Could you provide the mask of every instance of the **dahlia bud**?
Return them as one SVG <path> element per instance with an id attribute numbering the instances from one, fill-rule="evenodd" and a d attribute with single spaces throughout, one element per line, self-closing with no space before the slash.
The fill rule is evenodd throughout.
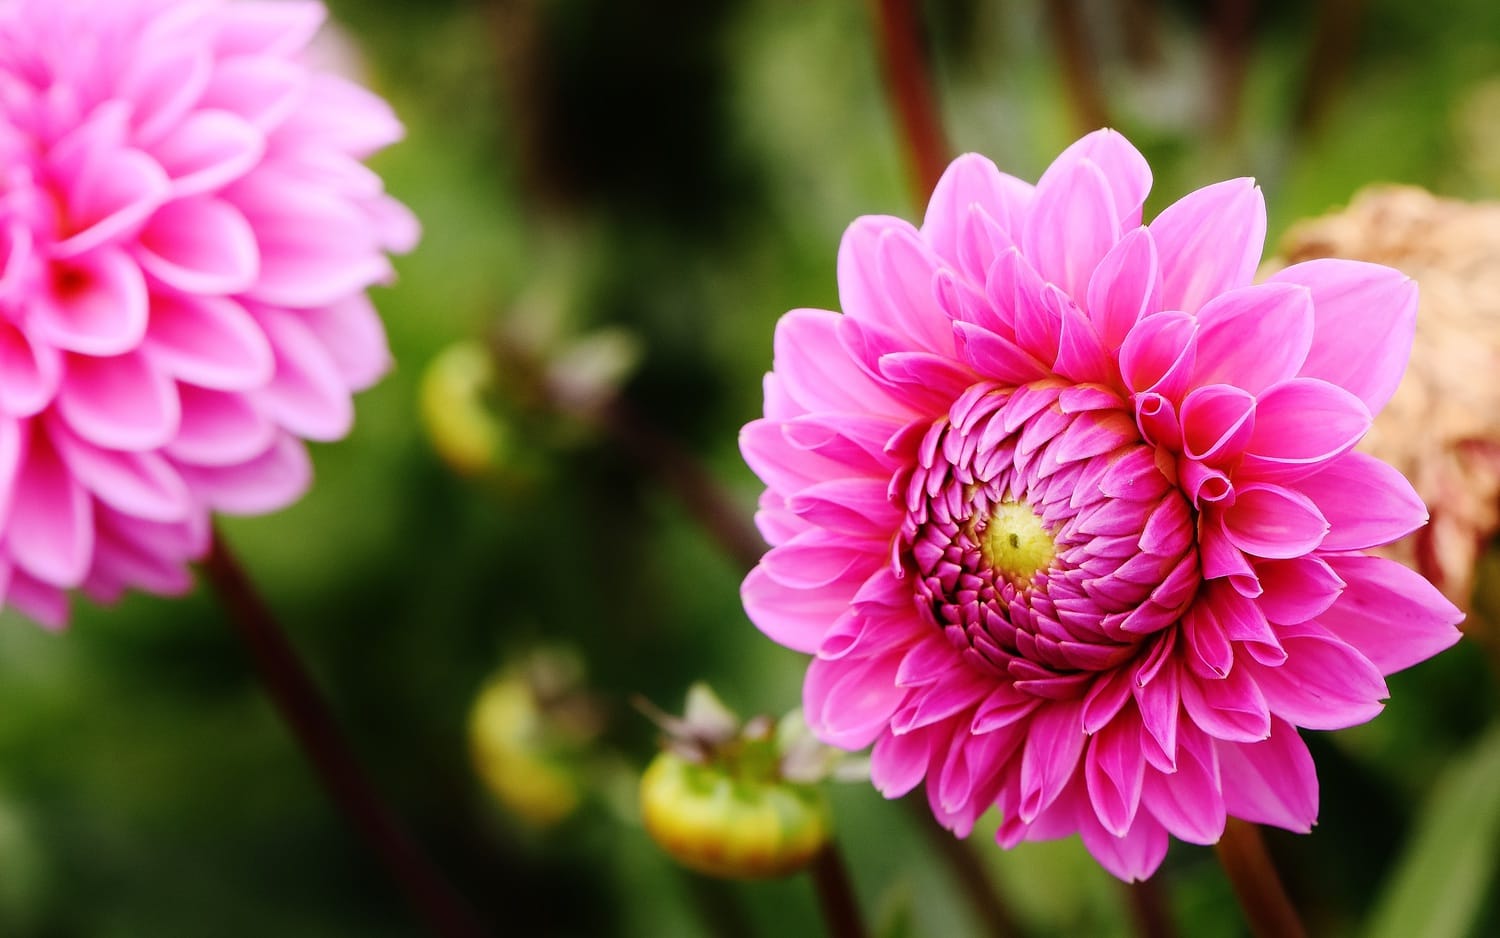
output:
<path id="1" fill-rule="evenodd" d="M 421 418 L 430 442 L 441 458 L 457 473 L 473 476 L 493 471 L 503 463 L 508 446 L 508 430 L 497 414 L 487 406 L 485 398 L 495 392 L 495 369 L 489 352 L 477 341 L 465 341 L 449 346 L 430 362 L 422 377 L 419 402 Z"/>
<path id="2" fill-rule="evenodd" d="M 815 783 L 827 777 L 841 777 L 846 770 L 837 753 L 813 742 L 799 711 L 776 723 L 764 716 L 743 723 L 703 684 L 691 688 L 684 718 L 671 717 L 642 705 L 667 734 L 665 748 L 648 767 L 641 780 L 640 801 L 644 825 L 655 842 L 680 863 L 699 872 L 724 878 L 759 879 L 789 875 L 808 866 L 828 842 L 832 821 L 827 798 Z"/>

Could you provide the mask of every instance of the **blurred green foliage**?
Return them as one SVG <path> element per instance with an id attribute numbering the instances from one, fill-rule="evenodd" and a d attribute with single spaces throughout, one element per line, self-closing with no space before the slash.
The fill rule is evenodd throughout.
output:
<path id="1" fill-rule="evenodd" d="M 480 482 L 450 472 L 426 444 L 418 419 L 418 382 L 427 363 L 454 342 L 493 337 L 497 323 L 532 314 L 579 334 L 607 326 L 629 330 L 646 351 L 627 395 L 638 409 L 702 460 L 749 514 L 758 488 L 736 454 L 736 428 L 757 414 L 774 319 L 791 306 L 835 306 L 834 257 L 842 227 L 864 212 L 913 215 L 863 4 L 785 0 L 337 0 L 334 15 L 368 56 L 369 78 L 408 121 L 409 139 L 376 161 L 391 187 L 425 222 L 423 246 L 399 263 L 400 283 L 378 295 L 399 366 L 361 401 L 352 438 L 317 450 L 318 486 L 299 506 L 270 518 L 227 521 L 224 528 L 287 625 L 375 777 L 499 935 L 818 935 L 812 892 L 802 879 L 730 887 L 679 870 L 646 839 L 633 812 L 633 777 L 653 752 L 652 727 L 624 704 L 630 693 L 670 702 L 701 677 L 743 712 L 782 712 L 798 702 L 802 659 L 761 638 L 738 607 L 739 566 L 717 549 L 676 498 L 601 436 L 536 434 L 524 472 Z M 417 926 L 326 800 L 266 702 L 209 595 L 178 600 L 133 596 L 111 610 L 81 604 L 70 632 L 52 636 L 8 614 L 0 622 L 0 936 L 55 937 L 411 936 Z M 1083 5 L 1110 116 L 1151 158 L 1157 181 L 1149 212 L 1210 179 L 1254 174 L 1265 188 L 1273 238 L 1299 217 L 1333 208 L 1364 183 L 1394 179 L 1465 197 L 1500 196 L 1500 149 L 1485 128 L 1500 122 L 1500 5 L 1490 0 L 1251 3 L 1253 27 L 1237 42 L 1216 37 L 1216 4 L 1101 0 Z M 1495 676 L 1470 643 L 1393 680 L 1389 710 L 1371 726 L 1312 739 L 1323 787 L 1323 819 L 1312 837 L 1271 836 L 1271 845 L 1315 934 L 1359 935 L 1375 914 L 1419 915 L 1405 899 L 1377 901 L 1427 800 L 1449 791 L 1495 791 L 1493 748 L 1465 756 L 1497 715 Z M 464 730 L 470 705 L 491 671 L 540 644 L 572 647 L 609 714 L 594 796 L 570 819 L 543 832 L 505 815 L 483 790 L 470 765 Z M 1003 4 L 928 4 L 940 92 L 954 148 L 979 150 L 1031 179 L 1081 128 L 1040 0 Z M 837 824 L 864 907 L 889 935 L 981 934 L 908 812 L 857 784 L 832 790 Z M 981 852 L 1033 935 L 1128 935 L 1123 891 L 1072 841 Z M 1245 931 L 1209 850 L 1175 844 L 1162 875 L 1182 934 L 1228 937 Z M 1464 922 L 1444 934 L 1500 934 L 1493 842 L 1466 846 L 1488 869 Z M 1465 834 L 1451 804 L 1420 841 Z M 1453 760 L 1489 776 L 1436 783 Z"/>

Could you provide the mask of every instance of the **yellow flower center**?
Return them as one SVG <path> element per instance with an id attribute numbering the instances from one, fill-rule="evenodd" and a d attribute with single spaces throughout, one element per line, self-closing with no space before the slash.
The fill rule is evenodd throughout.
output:
<path id="1" fill-rule="evenodd" d="M 991 569 L 1018 587 L 1028 586 L 1036 574 L 1049 566 L 1056 555 L 1056 543 L 1040 518 L 1029 505 L 1005 500 L 995 506 L 979 537 L 981 552 Z"/>

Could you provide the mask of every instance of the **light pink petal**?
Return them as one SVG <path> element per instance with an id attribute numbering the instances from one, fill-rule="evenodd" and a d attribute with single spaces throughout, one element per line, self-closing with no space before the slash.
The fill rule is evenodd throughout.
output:
<path id="1" fill-rule="evenodd" d="M 1214 740 L 1189 724 L 1183 730 L 1175 772 L 1166 775 L 1154 767 L 1146 768 L 1141 805 L 1174 836 L 1186 842 L 1206 845 L 1216 843 L 1222 835 L 1227 818 L 1217 746 Z"/>
<path id="2" fill-rule="evenodd" d="M 1219 293 L 1250 284 L 1261 257 L 1266 229 L 1264 198 L 1251 179 L 1234 179 L 1196 190 L 1162 211 L 1149 226 L 1159 254 L 1162 273 L 1161 303 L 1164 308 L 1194 312 Z"/>
<path id="3" fill-rule="evenodd" d="M 784 495 L 789 495 L 821 480 L 850 474 L 840 463 L 818 453 L 794 445 L 788 438 L 783 424 L 765 419 L 753 421 L 741 429 L 740 446 L 742 455 L 754 473 L 772 489 Z"/>
<path id="4" fill-rule="evenodd" d="M 354 416 L 352 400 L 337 367 L 314 335 L 293 314 L 273 309 L 260 309 L 257 318 L 271 343 L 275 359 L 275 373 L 270 383 L 253 395 L 263 413 L 284 428 L 305 439 L 329 441 L 344 438 L 352 427 Z"/>
<path id="5" fill-rule="evenodd" d="M 1110 350 L 1118 349 L 1136 323 L 1144 317 L 1160 310 L 1159 297 L 1161 282 L 1157 250 L 1148 228 L 1141 227 L 1128 232 L 1101 260 L 1090 278 L 1087 294 L 1088 314 Z"/>
<path id="6" fill-rule="evenodd" d="M 918 350 L 952 354 L 951 321 L 937 302 L 932 286 L 938 263 L 915 230 L 903 220 L 884 216 L 865 216 L 856 220 L 845 233 L 838 252 L 838 278 L 841 306 L 847 315 L 885 330 L 906 343 L 905 351 Z"/>
<path id="7" fill-rule="evenodd" d="M 334 74 L 320 73 L 309 76 L 301 105 L 277 130 L 273 142 L 277 148 L 298 149 L 316 146 L 333 149 L 362 159 L 403 138 L 404 130 L 390 105 L 381 97 L 353 82 Z"/>
<path id="8" fill-rule="evenodd" d="M 339 371 L 347 388 L 352 392 L 362 391 L 374 385 L 392 366 L 393 361 L 384 327 L 374 306 L 365 294 L 357 294 L 339 303 L 307 311 L 301 315 L 301 321 L 319 340 Z"/>
<path id="9" fill-rule="evenodd" d="M 1296 481 L 1295 487 L 1313 500 L 1330 524 L 1330 531 L 1322 546 L 1324 550 L 1358 550 L 1391 543 L 1419 528 L 1427 521 L 1428 512 L 1421 498 L 1402 474 L 1381 460 L 1352 450 L 1335 459 L 1316 474 Z"/>
<path id="10" fill-rule="evenodd" d="M 1266 667 L 1246 661 L 1272 712 L 1296 726 L 1327 730 L 1341 729 L 1367 722 L 1382 710 L 1388 691 L 1379 669 L 1355 649 L 1313 622 L 1281 628 L 1280 637 L 1288 659 L 1278 667 Z"/>
<path id="11" fill-rule="evenodd" d="M 31 336 L 62 349 L 88 355 L 113 355 L 132 350 L 140 341 L 147 327 L 147 288 L 139 266 L 121 250 L 111 247 L 98 250 L 53 268 L 51 282 L 28 311 L 25 327 Z"/>
<path id="12" fill-rule="evenodd" d="M 859 536 L 876 538 L 893 535 L 900 525 L 903 514 L 888 495 L 889 483 L 877 478 L 855 478 L 851 479 L 836 479 L 813 485 L 788 499 L 788 508 L 813 525 L 834 531 L 841 531 Z"/>
<path id="13" fill-rule="evenodd" d="M 255 282 L 259 269 L 259 256 L 255 233 L 243 215 L 231 205 L 210 197 L 177 200 L 157 211 L 141 233 L 137 257 L 143 269 L 154 278 L 182 293 L 205 295 L 228 295 L 246 291 Z"/>
<path id="14" fill-rule="evenodd" d="M 1318 784 L 1313 760 L 1295 728 L 1278 718 L 1272 718 L 1270 738 L 1254 743 L 1216 742 L 1228 814 L 1255 823 L 1267 824 L 1301 833 L 1308 833 L 1316 821 L 1318 810 Z"/>
<path id="15" fill-rule="evenodd" d="M 1019 815 L 1022 822 L 1030 823 L 1058 797 L 1071 779 L 1084 747 L 1085 739 L 1081 722 L 1082 701 L 1050 702 L 1034 713 L 1026 731 L 1026 740 L 1021 766 Z"/>
<path id="16" fill-rule="evenodd" d="M 1122 230 L 1139 226 L 1141 219 L 1141 210 L 1152 183 L 1151 171 L 1145 159 L 1123 135 L 1111 129 L 1101 129 L 1085 135 L 1062 152 L 1043 174 L 1037 188 L 1050 177 L 1067 172 L 1069 167 L 1082 160 L 1089 160 L 1101 170 L 1110 187 L 1112 201 L 1118 212 Z"/>
<path id="17" fill-rule="evenodd" d="M 326 11 L 321 3 L 301 0 L 238 0 L 214 9 L 215 38 L 214 49 L 222 57 L 245 55 L 290 56 L 304 49 L 326 19 Z"/>
<path id="18" fill-rule="evenodd" d="M 1013 342 L 982 327 L 971 323 L 955 322 L 953 326 L 958 356 L 980 375 L 1007 385 L 1020 385 L 1046 376 L 1049 368 Z"/>
<path id="19" fill-rule="evenodd" d="M 847 609 L 852 590 L 802 589 L 784 585 L 769 576 L 760 565 L 747 576 L 741 587 L 741 597 L 748 616 L 759 629 L 778 644 L 809 655 L 817 652 L 825 636 Z"/>
<path id="20" fill-rule="evenodd" d="M 264 135 L 246 120 L 228 112 L 208 110 L 191 114 L 152 147 L 152 154 L 170 178 L 173 197 L 179 198 L 211 192 L 243 176 L 259 163 L 265 151 Z"/>
<path id="21" fill-rule="evenodd" d="M 174 382 L 153 367 L 142 353 L 131 353 L 105 358 L 75 355 L 68 358 L 65 375 L 57 397 L 57 410 L 69 427 L 82 438 L 102 448 L 141 451 L 158 448 L 172 439 L 179 427 L 180 407 Z"/>
<path id="22" fill-rule="evenodd" d="M 3 535 L 15 492 L 16 481 L 26 454 L 31 434 L 30 421 L 14 419 L 0 414 L 0 535 Z M 0 588 L 0 601 L 3 601 L 4 590 Z M 4 561 L 3 552 L 0 552 L 0 564 Z"/>
<path id="23" fill-rule="evenodd" d="M 1385 675 L 1410 667 L 1453 645 L 1462 635 L 1455 627 L 1464 615 L 1433 586 L 1416 573 L 1390 559 L 1361 556 L 1336 556 L 1327 558 L 1330 567 L 1347 584 L 1338 601 L 1318 618 L 1319 623 L 1370 660 Z"/>
<path id="24" fill-rule="evenodd" d="M 190 117 L 189 113 L 197 103 L 212 74 L 213 61 L 204 51 L 185 44 L 174 45 L 163 43 L 148 53 L 132 56 L 130 68 L 120 77 L 119 98 L 132 104 L 130 117 L 136 140 L 149 145 Z"/>
<path id="25" fill-rule="evenodd" d="M 803 692 L 804 712 L 815 735 L 827 744 L 850 750 L 860 749 L 872 743 L 882 732 L 908 692 L 893 683 L 900 658 L 899 654 L 874 657 L 862 660 L 841 659 L 834 661 L 814 658 L 808 668 Z"/>
<path id="26" fill-rule="evenodd" d="M 180 464 L 179 470 L 193 492 L 214 510 L 231 514 L 254 515 L 277 511 L 296 501 L 311 484 L 312 468 L 304 445 L 289 434 L 281 433 L 274 444 L 261 455 L 244 463 L 215 467 Z"/>
<path id="27" fill-rule="evenodd" d="M 152 363 L 179 380 L 208 388 L 229 391 L 245 391 L 265 386 L 274 374 L 275 362 L 270 343 L 260 325 L 235 301 L 222 297 L 200 297 L 162 292 L 152 297 L 151 318 L 144 349 Z"/>
<path id="28" fill-rule="evenodd" d="M 1276 559 L 1300 556 L 1318 548 L 1329 529 L 1328 522 L 1309 498 L 1294 489 L 1266 484 L 1238 487 L 1235 503 L 1224 512 L 1225 529 L 1231 542 L 1242 551 L 1259 557 Z"/>
<path id="29" fill-rule="evenodd" d="M 1295 378 L 1270 388 L 1258 397 L 1255 432 L 1248 443 L 1242 471 L 1248 477 L 1291 480 L 1307 476 L 1353 447 L 1372 424 L 1370 414 L 1362 402 L 1344 389 L 1315 378 Z"/>
<path id="30" fill-rule="evenodd" d="M 134 234 L 168 196 L 170 186 L 166 173 L 149 157 L 137 151 L 121 150 L 91 159 L 84 171 L 65 188 L 67 226 L 50 252 L 55 259 L 73 258 L 104 245 L 123 241 Z"/>
<path id="31" fill-rule="evenodd" d="M 1314 316 L 1311 292 L 1294 284 L 1266 283 L 1235 289 L 1211 298 L 1197 313 L 1200 323 L 1194 379 L 1195 384 L 1230 384 L 1256 394 L 1299 373 L 1313 342 Z"/>
<path id="32" fill-rule="evenodd" d="M 818 529 L 812 529 L 769 551 L 763 558 L 761 564 L 767 575 L 782 585 L 796 589 L 819 589 L 852 577 L 861 582 L 886 560 L 884 544 L 866 542 Z"/>
<path id="33" fill-rule="evenodd" d="M 157 522 L 173 522 L 184 520 L 193 509 L 193 501 L 184 483 L 166 459 L 154 452 L 134 453 L 99 448 L 77 437 L 56 421 L 49 429 L 49 435 L 64 464 L 79 483 L 101 502 L 131 516 Z"/>
<path id="34" fill-rule="evenodd" d="M 93 555 L 94 529 L 91 498 L 62 461 L 41 426 L 33 422 L 29 443 L 15 480 L 9 520 L 4 533 L 6 549 L 15 566 L 44 584 L 64 589 L 80 586 L 88 570 Z"/>
<path id="35" fill-rule="evenodd" d="M 957 157 L 947 168 L 937 184 L 931 197 L 921 230 L 922 235 L 938 256 L 954 266 L 965 266 L 967 275 L 981 283 L 996 250 L 990 245 L 961 247 L 962 239 L 981 237 L 986 233 L 982 222 L 976 222 L 975 208 L 1013 244 L 1017 239 L 1034 191 L 1031 185 L 998 170 L 992 161 L 978 154 L 970 153 Z M 975 258 L 972 266 L 963 264 L 967 258 Z"/>
<path id="36" fill-rule="evenodd" d="M 308 76 L 303 68 L 274 58 L 245 56 L 223 59 L 216 63 L 213 75 L 200 100 L 199 107 L 206 110 L 224 110 L 239 116 L 261 131 L 268 131 L 278 126 L 296 109 L 307 88 Z"/>
<path id="37" fill-rule="evenodd" d="M 1022 233 L 1022 243 L 1026 257 L 1045 280 L 1060 287 L 1071 296 L 1081 300 L 1086 296 L 1089 280 L 1098 264 L 1119 239 L 1121 228 L 1120 214 L 1115 205 L 1108 181 L 1099 166 L 1087 159 L 1066 160 L 1061 156 L 1038 183 L 1035 199 Z"/>
<path id="38" fill-rule="evenodd" d="M 871 411 L 895 415 L 909 412 L 882 387 L 874 382 L 851 358 L 837 336 L 840 314 L 821 310 L 799 309 L 785 313 L 777 324 L 774 341 L 774 368 L 785 392 L 807 412 L 828 411 L 856 413 Z"/>
<path id="39" fill-rule="evenodd" d="M 18 417 L 34 415 L 50 404 L 60 382 L 62 369 L 60 355 L 50 346 L 33 343 L 24 331 L 17 329 L 4 319 L 0 319 L 0 385 L 0 414 Z"/>
<path id="40" fill-rule="evenodd" d="M 1413 342 L 1417 309 L 1417 285 L 1401 272 L 1388 267 L 1358 261 L 1328 258 L 1312 260 L 1283 269 L 1270 278 L 1271 282 L 1299 284 L 1312 290 L 1315 316 L 1315 329 L 1312 348 L 1300 374 L 1320 378 L 1345 388 L 1361 399 L 1372 414 L 1378 412 L 1390 398 L 1402 378 Z"/>
<path id="41" fill-rule="evenodd" d="M 189 384 L 178 384 L 181 418 L 178 432 L 163 451 L 174 460 L 198 466 L 230 466 L 249 461 L 267 452 L 277 440 L 277 428 L 243 395 L 204 388 Z"/>

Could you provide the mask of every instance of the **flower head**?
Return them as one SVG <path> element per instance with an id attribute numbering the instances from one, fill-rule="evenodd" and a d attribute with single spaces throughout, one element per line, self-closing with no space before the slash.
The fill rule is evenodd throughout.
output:
<path id="1" fill-rule="evenodd" d="M 1143 159 L 1120 134 L 1101 130 L 1072 145 L 1032 187 L 973 154 L 956 159 L 938 185 L 920 230 L 895 217 L 862 217 L 847 230 L 837 258 L 842 313 L 795 309 L 779 322 L 763 417 L 743 429 L 742 452 L 767 486 L 757 520 L 772 548 L 742 586 L 749 617 L 772 639 L 813 656 L 803 689 L 807 721 L 824 741 L 851 749 L 873 744 L 871 779 L 891 798 L 924 783 L 937 819 L 963 836 L 990 805 L 1001 809 L 1000 845 L 1078 834 L 1102 865 L 1124 880 L 1148 877 L 1162 861 L 1170 835 L 1199 844 L 1217 841 L 1228 815 L 1306 832 L 1317 819 L 1317 779 L 1297 728 L 1333 729 L 1365 722 L 1381 710 L 1386 674 L 1425 659 L 1458 639 L 1459 612 L 1414 572 L 1362 552 L 1422 525 L 1426 510 L 1406 480 L 1384 463 L 1352 450 L 1401 379 L 1413 336 L 1416 286 L 1397 271 L 1367 263 L 1317 259 L 1252 284 L 1266 233 L 1263 196 L 1249 179 L 1227 181 L 1192 193 L 1141 225 L 1151 175 Z"/>
<path id="2" fill-rule="evenodd" d="M 15 0 L 0 6 L 0 601 L 54 625 L 67 619 L 66 591 L 78 586 L 105 600 L 130 586 L 167 594 L 188 588 L 186 563 L 206 550 L 209 510 L 256 514 L 286 505 L 305 490 L 311 473 L 302 439 L 331 440 L 345 436 L 352 422 L 351 393 L 373 383 L 389 364 L 383 330 L 364 290 L 391 275 L 386 251 L 409 249 L 417 237 L 416 223 L 360 161 L 400 137 L 402 129 L 385 103 L 347 80 L 309 68 L 304 51 L 325 16 L 319 3 L 203 0 Z"/>

